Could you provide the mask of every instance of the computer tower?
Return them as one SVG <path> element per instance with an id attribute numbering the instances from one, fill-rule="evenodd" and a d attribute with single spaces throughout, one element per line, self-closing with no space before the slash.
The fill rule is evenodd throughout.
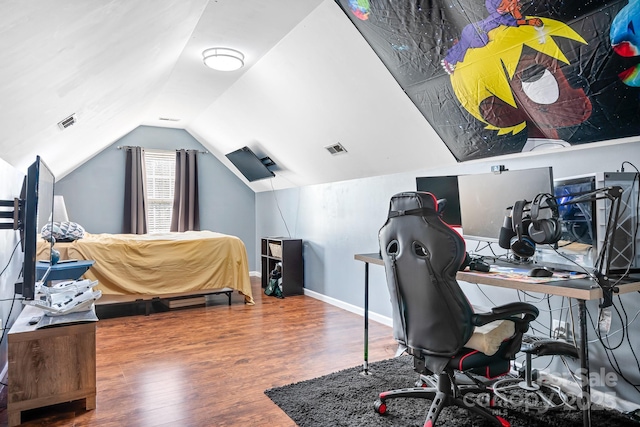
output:
<path id="1" fill-rule="evenodd" d="M 610 255 L 610 271 L 615 272 L 623 272 L 629 269 L 634 271 L 640 269 L 640 257 L 638 252 L 640 237 L 638 233 L 638 194 L 639 183 L 637 174 L 628 172 L 606 172 L 596 175 L 597 188 L 604 188 L 614 186 L 620 186 L 623 191 L 621 198 L 617 226 L 612 251 Z M 611 209 L 611 200 L 598 200 L 596 204 L 597 212 L 596 216 L 598 231 L 597 229 L 598 251 L 603 248 L 607 223 Z"/>

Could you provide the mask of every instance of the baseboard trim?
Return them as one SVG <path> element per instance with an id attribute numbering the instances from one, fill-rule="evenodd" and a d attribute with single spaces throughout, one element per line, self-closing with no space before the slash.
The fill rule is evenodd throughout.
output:
<path id="1" fill-rule="evenodd" d="M 360 307 L 327 296 L 305 288 L 304 293 L 305 295 L 322 301 L 345 310 L 359 315 L 364 317 L 364 309 Z M 368 316 L 369 320 L 372 320 L 387 326 L 392 327 L 392 318 L 369 311 Z"/>
<path id="2" fill-rule="evenodd" d="M 261 273 L 257 271 L 250 271 L 249 274 L 250 277 L 261 277 Z"/>

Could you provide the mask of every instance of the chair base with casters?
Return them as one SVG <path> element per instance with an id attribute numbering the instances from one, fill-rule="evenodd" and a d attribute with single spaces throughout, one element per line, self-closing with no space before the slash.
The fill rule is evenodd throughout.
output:
<path id="1" fill-rule="evenodd" d="M 418 357 L 414 357 L 414 369 L 420 374 L 420 378 L 414 387 L 381 392 L 374 404 L 374 410 L 378 413 L 384 415 L 388 412 L 387 401 L 398 398 L 416 398 L 427 399 L 432 401 L 426 417 L 424 427 L 434 427 L 441 410 L 448 406 L 456 406 L 467 410 L 471 413 L 486 419 L 496 426 L 501 427 L 509 427 L 510 423 L 506 419 L 492 413 L 489 409 L 493 406 L 494 400 L 491 386 L 492 382 L 485 379 L 474 378 L 474 374 L 484 376 L 493 374 L 486 371 L 485 355 L 469 348 L 462 356 L 456 356 L 445 370 L 439 374 L 432 376 Z M 490 369 L 497 370 L 501 374 L 509 371 L 510 364 L 508 360 L 502 360 L 500 364 L 494 364 Z M 466 365 L 469 370 L 459 371 L 451 366 L 461 367 Z M 482 373 L 473 371 L 478 368 L 482 368 Z M 468 357 L 471 363 L 465 362 Z"/>
<path id="2" fill-rule="evenodd" d="M 551 356 L 556 355 L 570 357 L 576 359 L 580 356 L 576 347 L 566 342 L 550 339 L 538 339 L 534 337 L 524 336 L 521 351 L 525 353 L 526 358 L 524 366 L 524 377 L 500 379 L 493 384 L 493 391 L 496 397 L 515 407 L 526 405 L 526 410 L 542 412 L 549 410 L 562 408 L 577 409 L 570 402 L 569 396 L 557 385 L 535 381 L 532 365 L 532 355 L 541 356 Z"/>

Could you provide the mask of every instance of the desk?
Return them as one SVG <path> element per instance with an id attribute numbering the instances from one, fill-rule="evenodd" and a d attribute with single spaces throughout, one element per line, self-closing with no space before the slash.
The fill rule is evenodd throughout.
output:
<path id="1" fill-rule="evenodd" d="M 580 353 L 583 424 L 583 426 L 591 426 L 588 352 L 586 300 L 598 300 L 603 297 L 602 290 L 592 279 L 580 279 L 557 281 L 545 283 L 528 283 L 506 278 L 498 277 L 491 274 L 472 271 L 462 271 L 457 273 L 457 279 L 466 282 L 487 285 L 572 298 L 577 299 L 579 304 Z M 385 265 L 379 253 L 370 253 L 368 254 L 356 254 L 354 258 L 365 263 L 365 302 L 364 307 L 365 315 L 364 374 L 368 373 L 368 264 Z M 640 282 L 618 284 L 619 295 L 640 290 Z"/>

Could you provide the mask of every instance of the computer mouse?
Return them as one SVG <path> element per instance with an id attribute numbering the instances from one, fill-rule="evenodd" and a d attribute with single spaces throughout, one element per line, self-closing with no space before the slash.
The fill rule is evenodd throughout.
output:
<path id="1" fill-rule="evenodd" d="M 546 268 L 542 267 L 536 267 L 532 269 L 531 269 L 528 274 L 529 277 L 549 277 L 553 276 L 553 272 L 550 270 Z"/>

